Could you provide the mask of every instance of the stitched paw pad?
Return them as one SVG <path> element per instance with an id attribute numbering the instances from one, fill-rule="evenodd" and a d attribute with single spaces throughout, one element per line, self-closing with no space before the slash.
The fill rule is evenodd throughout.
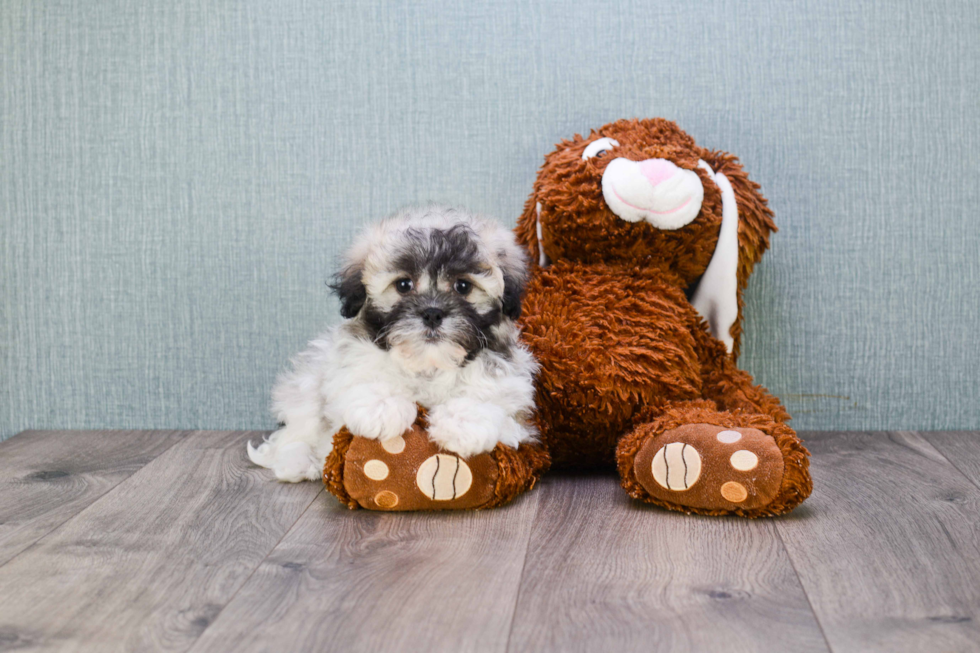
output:
<path id="1" fill-rule="evenodd" d="M 754 428 L 728 428 L 705 424 L 689 424 L 668 431 L 649 440 L 636 455 L 633 465 L 637 480 L 654 498 L 693 508 L 734 510 L 760 508 L 771 502 L 778 494 L 783 475 L 783 458 L 779 447 L 771 437 Z"/>

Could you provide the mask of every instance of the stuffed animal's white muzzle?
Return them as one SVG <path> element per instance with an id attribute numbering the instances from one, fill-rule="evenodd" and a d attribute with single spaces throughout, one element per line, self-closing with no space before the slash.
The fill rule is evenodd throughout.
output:
<path id="1" fill-rule="evenodd" d="M 664 159 L 649 159 L 637 162 L 621 157 L 610 162 L 604 172 L 602 179 L 603 196 L 608 207 L 619 217 L 629 222 L 644 220 L 660 229 L 671 230 L 681 228 L 695 219 L 700 212 L 704 191 L 701 181 L 695 172 L 683 169 Z"/>

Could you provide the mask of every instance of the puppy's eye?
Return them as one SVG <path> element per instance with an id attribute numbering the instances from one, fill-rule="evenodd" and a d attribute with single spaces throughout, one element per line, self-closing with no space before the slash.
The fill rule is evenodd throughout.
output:
<path id="1" fill-rule="evenodd" d="M 402 278 L 395 281 L 395 287 L 398 293 L 404 294 L 410 293 L 414 286 L 413 281 L 409 278 Z"/>
<path id="2" fill-rule="evenodd" d="M 464 279 L 457 279 L 454 285 L 454 288 L 457 293 L 464 296 L 468 294 L 472 288 L 472 283 Z"/>
<path id="3" fill-rule="evenodd" d="M 601 157 L 613 148 L 619 146 L 619 142 L 611 138 L 604 137 L 590 143 L 585 149 L 582 156 L 583 161 L 595 157 Z"/>

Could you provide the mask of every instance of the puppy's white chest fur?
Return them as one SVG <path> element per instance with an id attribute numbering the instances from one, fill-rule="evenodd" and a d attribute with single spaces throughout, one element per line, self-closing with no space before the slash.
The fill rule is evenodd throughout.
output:
<path id="1" fill-rule="evenodd" d="M 481 387 L 494 384 L 490 377 L 500 376 L 501 361 L 487 359 L 501 356 L 483 351 L 472 361 L 463 365 L 457 363 L 437 345 L 429 352 L 420 352 L 408 360 L 396 351 L 382 349 L 357 336 L 357 330 L 349 325 L 342 325 L 320 338 L 325 341 L 321 351 L 327 353 L 332 349 L 336 354 L 332 361 L 324 361 L 332 370 L 324 375 L 322 393 L 325 398 L 347 394 L 344 389 L 363 384 L 386 384 L 392 393 L 429 408 L 453 398 L 479 392 Z"/>
<path id="2" fill-rule="evenodd" d="M 417 420 L 417 404 L 428 409 L 428 437 L 443 449 L 467 457 L 493 449 L 499 443 L 515 448 L 536 436 L 528 421 L 533 408 L 535 361 L 518 341 L 515 322 L 520 312 L 520 299 L 527 274 L 525 256 L 510 231 L 496 223 L 457 210 L 434 207 L 404 211 L 369 230 L 352 249 L 335 286 L 347 321 L 314 340 L 293 362 L 292 369 L 280 377 L 273 392 L 273 411 L 284 426 L 257 448 L 248 447 L 251 460 L 274 470 L 279 480 L 317 479 L 334 433 L 344 426 L 356 436 L 384 440 L 401 435 Z"/>

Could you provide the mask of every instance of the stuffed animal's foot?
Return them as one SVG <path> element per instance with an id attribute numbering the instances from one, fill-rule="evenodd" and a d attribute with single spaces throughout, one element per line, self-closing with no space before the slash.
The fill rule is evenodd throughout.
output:
<path id="1" fill-rule="evenodd" d="M 733 514 L 750 517 L 767 516 L 785 513 L 803 501 L 811 491 L 807 452 L 790 428 L 765 418 L 738 419 L 720 414 L 718 421 L 731 424 L 724 426 L 707 423 L 657 423 L 641 425 L 623 439 L 617 451 L 617 458 L 624 487 L 631 496 L 674 510 L 716 515 Z M 753 426 L 731 425 L 749 421 Z"/>
<path id="2" fill-rule="evenodd" d="M 726 428 L 705 424 L 689 424 L 663 433 L 660 437 L 652 438 L 637 452 L 634 469 L 637 479 L 652 497 L 691 508 L 732 510 L 760 508 L 770 503 L 778 494 L 783 476 L 783 459 L 779 447 L 771 437 L 754 428 Z"/>
<path id="3" fill-rule="evenodd" d="M 353 436 L 344 428 L 334 437 L 334 449 L 327 459 L 323 475 L 327 488 L 349 507 L 394 511 L 461 509 L 477 509 L 504 504 L 532 486 L 550 462 L 546 451 L 534 445 L 521 445 L 517 451 L 501 444 L 491 451 L 466 458 L 440 449 L 438 445 L 430 441 L 421 425 L 417 424 L 400 436 L 383 442 Z"/>

